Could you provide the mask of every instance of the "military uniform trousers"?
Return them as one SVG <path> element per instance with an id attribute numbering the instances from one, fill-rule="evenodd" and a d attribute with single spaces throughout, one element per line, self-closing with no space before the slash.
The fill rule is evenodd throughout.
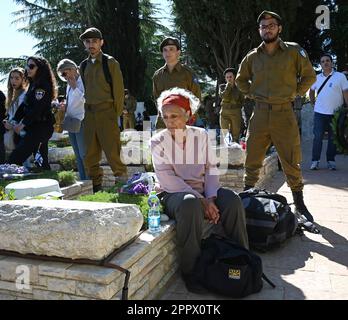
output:
<path id="1" fill-rule="evenodd" d="M 123 114 L 123 127 L 125 130 L 128 129 L 134 129 L 135 127 L 135 118 L 134 113 L 129 113 L 127 114 Z"/>
<path id="2" fill-rule="evenodd" d="M 230 129 L 232 134 L 233 140 L 234 141 L 238 142 L 239 140 L 240 132 L 241 128 L 242 114 L 241 109 L 240 107 L 236 108 L 234 108 L 226 107 L 222 106 L 222 110 L 220 113 L 220 125 L 221 129 L 225 130 L 229 130 Z"/>
<path id="3" fill-rule="evenodd" d="M 116 111 L 112 103 L 104 103 L 96 105 L 85 105 L 84 132 L 84 136 L 86 148 L 86 152 L 84 162 L 87 174 L 93 181 L 93 186 L 102 184 L 103 171 L 100 165 L 102 155 L 102 151 L 104 151 L 108 162 L 115 176 L 120 176 L 126 174 L 127 170 L 120 158 L 121 145 L 120 140 L 120 132 L 118 124 Z"/>
<path id="4" fill-rule="evenodd" d="M 303 191 L 303 180 L 300 167 L 301 157 L 300 137 L 296 118 L 292 108 L 292 103 L 288 103 L 277 105 L 273 105 L 257 102 L 251 118 L 247 136 L 247 147 L 245 167 L 245 185 L 250 186 L 255 186 L 259 178 L 259 173 L 264 161 L 266 153 L 272 142 L 278 153 L 288 184 L 292 191 Z"/>
<path id="5" fill-rule="evenodd" d="M 231 190 L 220 187 L 217 194 L 217 198 L 215 202 L 220 212 L 220 220 L 218 224 L 214 225 L 209 223 L 204 217 L 204 211 L 200 200 L 192 194 L 184 192 L 174 193 L 167 193 L 163 198 L 163 202 L 166 214 L 171 218 L 176 220 L 177 247 L 179 251 L 181 271 L 185 274 L 189 274 L 193 270 L 195 263 L 201 252 L 201 240 L 208 237 L 212 233 L 218 234 L 222 236 L 227 236 L 233 239 L 243 246 L 248 248 L 248 238 L 246 228 L 246 221 L 244 208 L 238 195 Z"/>

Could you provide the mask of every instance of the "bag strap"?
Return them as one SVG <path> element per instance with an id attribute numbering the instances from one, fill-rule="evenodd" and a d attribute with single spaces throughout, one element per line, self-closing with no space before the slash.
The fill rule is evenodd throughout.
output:
<path id="1" fill-rule="evenodd" d="M 262 274 L 262 279 L 263 279 L 273 288 L 274 288 L 277 286 L 270 280 L 269 279 L 263 272 Z"/>
<path id="2" fill-rule="evenodd" d="M 115 100 L 114 96 L 113 87 L 113 83 L 111 74 L 109 69 L 108 62 L 108 55 L 107 55 L 103 53 L 102 56 L 102 63 L 104 75 L 106 80 L 110 87 L 111 91 L 112 99 Z"/>
<path id="3" fill-rule="evenodd" d="M 332 75 L 333 74 L 329 75 L 319 89 L 317 93 L 317 98 L 318 96 L 322 90 L 323 88 L 332 76 Z"/>
<path id="4" fill-rule="evenodd" d="M 102 53 L 102 66 L 105 79 L 108 84 L 109 84 L 111 92 L 112 98 L 114 100 L 115 100 L 114 96 L 113 87 L 113 83 L 111 74 L 109 69 L 108 62 L 108 55 Z M 83 59 L 80 69 L 81 77 L 85 88 L 85 83 L 84 74 L 87 64 L 88 58 L 84 60 Z"/>

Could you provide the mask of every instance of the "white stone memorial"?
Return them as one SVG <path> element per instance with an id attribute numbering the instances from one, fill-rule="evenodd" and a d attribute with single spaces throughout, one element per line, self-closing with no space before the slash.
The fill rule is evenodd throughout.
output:
<path id="1" fill-rule="evenodd" d="M 19 201 L 6 201 L 0 202 L 0 249 L 25 254 L 32 254 L 48 256 L 54 256 L 75 259 L 82 259 L 101 260 L 137 235 L 143 224 L 143 217 L 139 209 L 136 205 L 60 200 L 21 200 Z"/>
<path id="2" fill-rule="evenodd" d="M 13 192 L 16 199 L 19 200 L 25 199 L 27 197 L 34 197 L 45 194 L 55 192 L 61 194 L 61 192 L 58 181 L 53 179 L 33 179 L 31 180 L 27 180 L 15 182 L 10 184 L 5 187 L 6 194 Z"/>

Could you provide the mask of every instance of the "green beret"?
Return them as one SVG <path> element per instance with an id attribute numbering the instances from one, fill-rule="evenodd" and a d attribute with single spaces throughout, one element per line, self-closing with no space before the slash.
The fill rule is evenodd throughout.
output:
<path id="1" fill-rule="evenodd" d="M 180 44 L 178 39 L 172 37 L 168 37 L 166 38 L 161 42 L 160 47 L 160 51 L 162 52 L 164 47 L 170 45 L 175 45 L 179 51 L 180 49 Z"/>
<path id="2" fill-rule="evenodd" d="M 83 41 L 83 40 L 91 38 L 103 39 L 102 34 L 99 29 L 92 27 L 93 28 L 88 28 L 85 32 L 81 34 L 79 38 Z"/>
<path id="3" fill-rule="evenodd" d="M 282 20 L 280 16 L 276 13 L 271 11 L 264 11 L 258 16 L 257 20 L 257 24 L 258 22 L 259 24 L 262 19 L 266 19 L 275 18 L 280 24 L 282 21 Z"/>

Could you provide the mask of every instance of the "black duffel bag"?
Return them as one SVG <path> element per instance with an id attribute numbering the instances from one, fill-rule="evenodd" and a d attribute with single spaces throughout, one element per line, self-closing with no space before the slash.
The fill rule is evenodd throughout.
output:
<path id="1" fill-rule="evenodd" d="M 267 250 L 278 246 L 287 239 L 294 235 L 298 227 L 298 219 L 292 211 L 285 197 L 279 194 L 269 192 L 264 190 L 252 189 L 239 193 L 246 213 L 246 221 L 249 244 L 251 248 L 262 251 L 267 251 Z"/>
<path id="2" fill-rule="evenodd" d="M 220 237 L 212 234 L 209 238 L 202 240 L 201 254 L 196 264 L 194 273 L 201 285 L 210 291 L 218 294 L 235 298 L 241 298 L 251 294 L 259 292 L 262 288 L 264 278 L 272 287 L 276 287 L 273 283 L 269 281 L 262 271 L 262 262 L 260 257 L 229 239 Z"/>

